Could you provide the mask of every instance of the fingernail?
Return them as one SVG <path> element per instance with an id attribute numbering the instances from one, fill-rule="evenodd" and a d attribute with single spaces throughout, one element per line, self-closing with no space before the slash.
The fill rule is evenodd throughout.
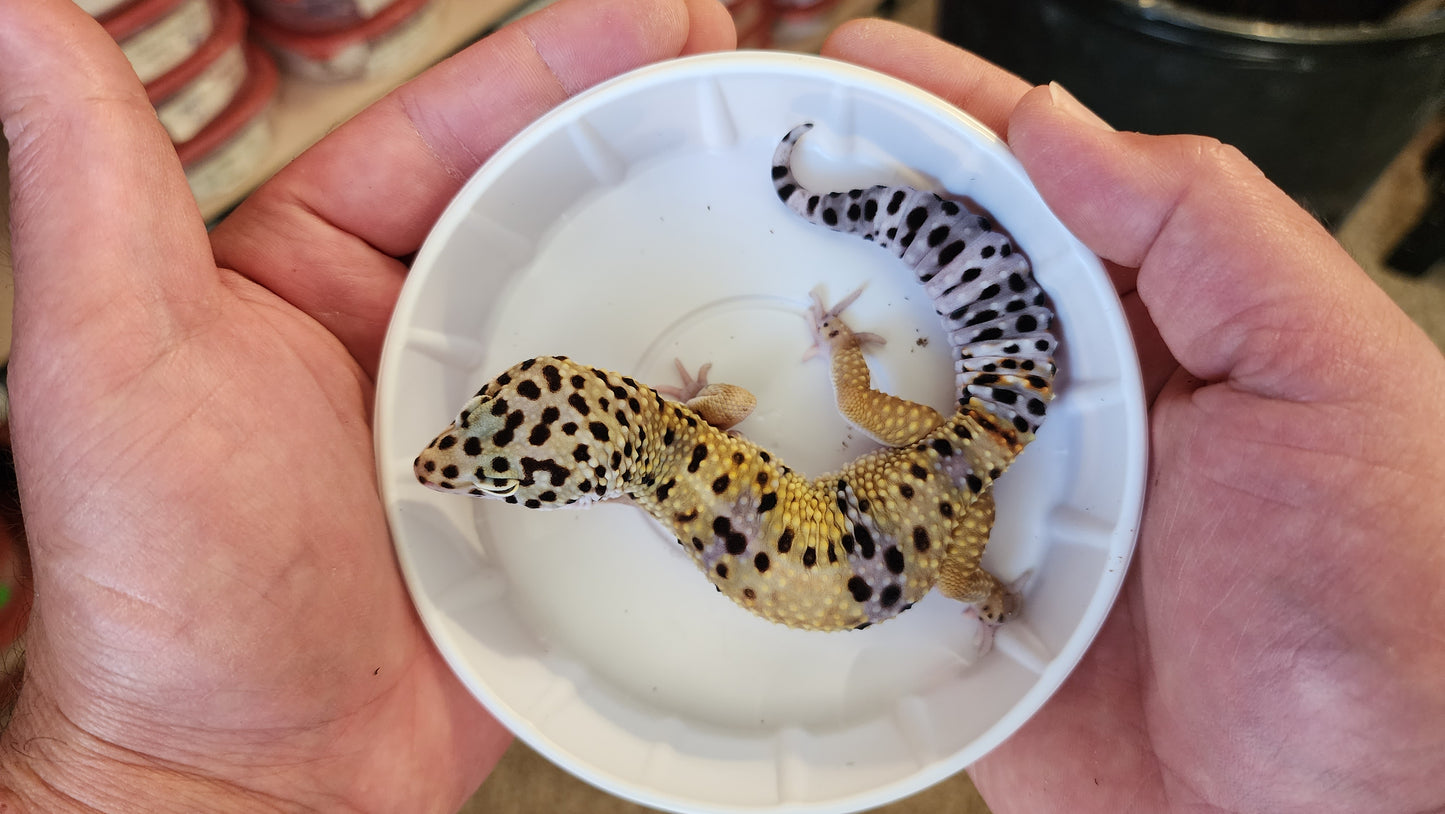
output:
<path id="1" fill-rule="evenodd" d="M 1112 127 L 1095 113 L 1086 107 L 1059 83 L 1051 82 L 1048 87 L 1054 106 L 1058 109 L 1069 114 L 1073 118 L 1081 123 L 1088 125 L 1097 129 L 1112 131 Z"/>

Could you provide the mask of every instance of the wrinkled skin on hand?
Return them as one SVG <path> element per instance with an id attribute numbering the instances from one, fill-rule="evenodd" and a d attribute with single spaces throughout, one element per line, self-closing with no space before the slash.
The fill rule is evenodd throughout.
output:
<path id="1" fill-rule="evenodd" d="M 127 62 L 98 26 L 68 0 L 0 2 L 0 118 L 9 141 L 16 299 L 12 384 L 14 448 L 33 555 L 36 594 L 26 684 L 0 753 L 0 801 L 51 811 L 84 804 L 105 810 L 454 811 L 492 766 L 510 739 L 453 677 L 423 633 L 397 571 L 375 482 L 369 418 L 375 367 L 385 325 L 406 271 L 403 263 L 466 177 L 509 136 L 570 95 L 624 70 L 683 53 L 731 47 L 735 37 L 725 9 L 705 0 L 569 0 L 489 38 L 384 99 L 284 170 L 208 236 L 165 134 Z"/>
<path id="2" fill-rule="evenodd" d="M 896 74 L 958 103 L 1006 138 L 1051 207 L 1086 244 L 1108 262 L 1131 319 L 1152 402 L 1150 483 L 1136 557 L 1122 597 L 1093 647 L 1061 690 L 1018 734 L 970 770 L 994 812 L 1415 812 L 1445 808 L 1445 803 L 1445 530 L 1445 435 L 1438 430 L 1445 397 L 1445 359 L 1323 230 L 1233 149 L 1197 136 L 1152 137 L 1112 131 L 1058 87 L 1033 88 L 967 54 L 900 27 L 871 22 L 849 27 L 832 38 L 824 52 Z"/>

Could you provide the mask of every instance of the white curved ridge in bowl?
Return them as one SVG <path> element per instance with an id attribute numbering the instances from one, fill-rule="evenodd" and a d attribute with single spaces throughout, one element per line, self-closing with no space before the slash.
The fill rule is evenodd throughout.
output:
<path id="1" fill-rule="evenodd" d="M 1026 721 L 1060 685 L 1098 631 L 1121 585 L 1134 544 L 1144 489 L 1146 418 L 1137 362 L 1121 307 L 1100 262 L 1055 219 L 1001 141 L 944 101 L 878 73 L 815 57 L 769 53 L 730 53 L 687 58 L 638 70 L 573 98 L 515 137 L 470 180 L 440 218 L 417 257 L 389 328 L 378 384 L 376 435 L 379 475 L 401 566 L 422 620 L 452 668 L 496 717 L 549 759 L 598 786 L 647 805 L 687 812 L 842 812 L 880 805 L 942 779 L 983 756 Z M 565 355 L 654 384 L 674 384 L 673 357 L 754 391 L 760 407 L 739 429 L 809 475 L 819 475 L 874 447 L 835 413 L 825 363 L 801 361 L 811 340 L 803 318 L 809 290 L 821 283 L 834 300 L 867 281 L 865 294 L 847 313 L 850 325 L 889 339 L 870 359 L 878 388 L 951 412 L 953 377 L 946 338 L 927 298 L 900 261 L 868 243 L 807 224 L 780 204 L 772 188 L 770 159 L 779 138 L 805 120 L 817 123 L 794 155 L 798 176 L 817 191 L 899 182 L 971 199 L 990 212 L 1027 254 L 1056 309 L 1062 342 L 1056 400 L 1037 438 L 995 486 L 999 517 L 983 564 L 1006 581 L 1033 570 L 1022 614 L 999 629 L 993 651 L 979 658 L 964 606 L 933 593 L 896 619 L 858 632 L 820 633 L 791 630 L 756 618 L 718 594 L 677 545 L 637 508 L 605 504 L 581 510 L 541 512 L 429 491 L 414 481 L 412 459 L 481 385 L 518 361 L 542 354 Z"/>

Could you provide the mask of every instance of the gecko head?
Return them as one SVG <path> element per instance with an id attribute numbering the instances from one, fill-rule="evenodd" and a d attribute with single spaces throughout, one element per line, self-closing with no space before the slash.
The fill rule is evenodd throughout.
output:
<path id="1" fill-rule="evenodd" d="M 617 418 L 639 404 L 636 383 L 560 357 L 538 357 L 511 367 L 466 402 L 454 422 L 434 438 L 413 462 L 418 482 L 435 490 L 496 499 L 538 509 L 586 504 L 622 494 L 622 475 L 634 465 L 640 443 L 631 437 L 641 423 Z"/>

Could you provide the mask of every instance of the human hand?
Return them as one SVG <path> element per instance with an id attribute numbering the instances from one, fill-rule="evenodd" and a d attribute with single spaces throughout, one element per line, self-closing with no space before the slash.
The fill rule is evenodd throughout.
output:
<path id="1" fill-rule="evenodd" d="M 1445 396 L 1445 359 L 1322 229 L 1233 149 L 1197 136 L 1152 137 L 1111 131 L 1058 88 L 1035 88 L 969 54 L 902 27 L 870 21 L 845 27 L 831 38 L 824 53 L 886 71 L 944 96 L 1004 136 L 1055 213 L 1109 265 L 1133 327 L 1152 407 L 1150 483 L 1135 562 L 1113 613 L 1078 669 L 1032 721 L 970 771 L 994 812 L 1421 811 L 1445 807 L 1445 545 L 1445 438 L 1438 429 Z"/>
<path id="2" fill-rule="evenodd" d="M 33 558 L 36 595 L 24 691 L 0 752 L 0 806 L 118 810 L 454 810 L 494 764 L 509 740 L 451 674 L 421 629 L 396 569 L 375 481 L 369 415 L 382 332 L 406 271 L 403 263 L 464 179 L 509 136 L 572 93 L 631 67 L 688 52 L 731 47 L 734 34 L 725 9 L 710 0 L 576 0 L 560 3 L 460 54 L 342 127 L 261 189 L 208 238 L 168 140 L 128 64 L 99 27 L 67 0 L 0 3 L 0 114 L 10 146 L 16 306 L 12 385 L 14 448 Z"/>

